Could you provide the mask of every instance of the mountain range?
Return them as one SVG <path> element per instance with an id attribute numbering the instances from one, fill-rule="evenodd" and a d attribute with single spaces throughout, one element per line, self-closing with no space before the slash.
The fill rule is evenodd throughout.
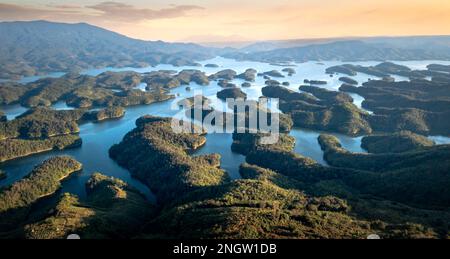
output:
<path id="1" fill-rule="evenodd" d="M 138 67 L 153 66 L 159 64 L 171 64 L 175 66 L 199 66 L 197 62 L 220 55 L 229 58 L 267 62 L 284 62 L 293 61 L 297 62 L 331 60 L 352 61 L 377 60 L 450 60 L 450 36 L 375 37 L 371 38 L 341 38 L 319 39 L 305 39 L 282 41 L 266 41 L 253 43 L 246 46 L 229 45 L 223 44 L 221 48 L 204 46 L 191 43 L 172 43 L 161 41 L 146 41 L 132 38 L 98 27 L 84 23 L 69 24 L 44 21 L 31 21 L 27 22 L 0 22 L 0 79 L 18 79 L 23 76 L 39 75 L 54 72 L 77 72 L 84 69 L 99 67 Z"/>
<path id="2" fill-rule="evenodd" d="M 178 66 L 185 65 L 196 65 L 195 61 L 213 57 L 213 49 L 194 44 L 176 43 L 169 43 L 161 41 L 146 41 L 134 39 L 94 26 L 84 23 L 71 24 L 42 21 L 34 21 L 30 22 L 0 22 L 0 40 L 1 44 L 0 51 L 0 78 L 14 78 L 51 72 L 72 71 L 94 67 L 101 67 L 112 66 L 121 67 L 128 66 L 139 67 L 166 63 Z"/>

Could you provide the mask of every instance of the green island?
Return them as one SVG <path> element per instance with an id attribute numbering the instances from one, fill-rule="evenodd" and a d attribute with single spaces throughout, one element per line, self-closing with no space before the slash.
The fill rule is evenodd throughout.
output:
<path id="1" fill-rule="evenodd" d="M 352 98 L 348 95 L 344 93 L 336 92 L 331 91 L 312 86 L 301 86 L 302 93 L 295 92 L 286 88 L 278 86 L 267 86 L 262 89 L 263 96 L 280 99 L 280 109 L 291 116 L 295 127 L 337 132 L 355 136 L 360 135 L 369 134 L 373 131 L 368 121 L 369 114 L 359 109 L 351 102 Z M 312 92 L 315 96 L 305 92 Z"/>
<path id="2" fill-rule="evenodd" d="M 68 134 L 69 135 L 58 136 L 42 139 L 8 139 L 0 141 L 0 162 L 2 162 L 13 159 L 47 151 L 54 150 L 63 150 L 63 149 L 79 147 L 82 145 L 82 141 L 80 137 L 76 135 Z"/>
<path id="3" fill-rule="evenodd" d="M 140 118 L 136 122 L 136 128 L 127 134 L 120 144 L 112 146 L 109 153 L 111 157 L 121 165 L 130 170 L 131 174 L 142 181 L 149 186 L 158 198 L 162 201 L 169 201 L 181 195 L 185 192 L 205 186 L 216 185 L 228 180 L 227 174 L 222 170 L 217 167 L 217 158 L 211 159 L 211 155 L 201 156 L 192 156 L 188 154 L 188 150 L 195 150 L 204 145 L 207 139 L 200 134 L 174 133 L 171 128 L 171 119 L 148 116 Z M 194 126 L 186 122 L 180 121 L 183 127 L 192 127 Z"/>
<path id="4" fill-rule="evenodd" d="M 213 74 L 208 77 L 210 81 L 211 80 L 217 80 L 221 79 L 226 80 L 232 80 L 236 77 L 237 73 L 237 72 L 231 69 L 225 69 Z"/>
<path id="5" fill-rule="evenodd" d="M 236 78 L 242 79 L 249 82 L 254 82 L 256 77 L 257 71 L 255 69 L 249 68 L 250 69 L 246 69 L 243 73 L 237 75 Z"/>
<path id="6" fill-rule="evenodd" d="M 94 173 L 86 183 L 87 199 L 81 202 L 76 195 L 65 193 L 60 196 L 56 203 L 52 205 L 52 210 L 43 215 L 43 217 L 36 221 L 25 225 L 23 228 L 23 234 L 25 239 L 65 239 L 70 233 L 76 233 L 86 239 L 95 239 L 110 238 L 121 239 L 134 237 L 140 230 L 142 226 L 148 219 L 153 217 L 154 211 L 153 205 L 148 202 L 140 193 L 121 180 L 103 175 L 100 173 Z"/>
<path id="7" fill-rule="evenodd" d="M 41 199 L 51 195 L 57 191 L 61 186 L 61 181 L 69 176 L 73 173 L 81 170 L 82 166 L 80 163 L 72 158 L 63 156 L 50 158 L 34 168 L 30 174 L 26 177 L 5 188 L 2 188 L 0 192 L 0 213 L 2 220 L 0 227 L 2 231 L 11 229 L 21 222 L 26 220 L 28 214 L 31 213 L 31 205 Z"/>
<path id="8" fill-rule="evenodd" d="M 363 137 L 360 145 L 370 153 L 399 153 L 417 149 L 427 147 L 433 146 L 435 143 L 431 140 L 421 135 L 416 134 L 408 131 L 401 131 L 397 133 L 376 135 L 367 136 Z"/>
<path id="9" fill-rule="evenodd" d="M 169 89 L 181 85 L 186 85 L 193 82 L 203 85 L 208 85 L 209 81 L 205 74 L 197 70 L 183 70 L 178 73 L 174 74 L 169 71 L 160 71 L 141 74 L 134 72 L 105 72 L 96 76 L 81 75 L 74 73 L 69 73 L 59 78 L 47 78 L 28 83 L 24 86 L 20 84 L 8 82 L 0 83 L 0 104 L 20 104 L 26 107 L 49 106 L 60 101 L 66 102 L 70 106 L 81 108 L 116 106 L 120 106 L 124 107 L 128 106 L 146 104 L 168 100 L 175 97 L 167 93 Z M 142 82 L 147 84 L 147 91 L 142 91 L 135 88 Z"/>
<path id="10" fill-rule="evenodd" d="M 54 150 L 60 150 L 79 147 L 82 145 L 82 140 L 77 134 L 79 131 L 79 124 L 83 123 L 87 121 L 99 122 L 110 119 L 117 119 L 123 117 L 125 113 L 125 108 L 113 106 L 94 111 L 88 111 L 83 109 L 65 110 L 55 110 L 45 107 L 37 107 L 29 110 L 15 119 L 8 121 L 0 122 L 0 163 L 5 161 L 38 153 Z"/>

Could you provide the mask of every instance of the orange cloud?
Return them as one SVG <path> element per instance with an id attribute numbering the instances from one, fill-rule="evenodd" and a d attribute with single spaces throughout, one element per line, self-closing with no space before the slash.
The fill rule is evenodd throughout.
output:
<path id="1" fill-rule="evenodd" d="M 446 0 L 332 0 L 281 0 L 277 1 L 259 0 L 218 0 L 202 2 L 202 6 L 190 5 L 169 5 L 156 8 L 147 8 L 148 4 L 143 1 L 139 6 L 116 2 L 105 2 L 79 7 L 69 5 L 36 7 L 11 4 L 0 4 L 0 20 L 22 20 L 43 19 L 66 22 L 88 22 L 132 37 L 144 39 L 178 41 L 189 39 L 197 41 L 233 40 L 258 40 L 357 36 L 398 35 L 419 35 L 450 34 L 450 2 Z"/>
<path id="2" fill-rule="evenodd" d="M 143 20 L 149 20 L 167 18 L 171 18 L 183 16 L 188 12 L 194 10 L 199 10 L 203 9 L 202 7 L 193 5 L 185 5 L 173 6 L 168 8 L 164 8 L 159 10 L 155 10 L 143 8 L 137 8 L 131 5 L 115 2 L 103 2 L 95 5 L 87 6 L 85 7 L 96 10 L 101 12 L 101 16 L 105 19 L 112 20 L 117 20 L 127 22 L 131 22 Z"/>

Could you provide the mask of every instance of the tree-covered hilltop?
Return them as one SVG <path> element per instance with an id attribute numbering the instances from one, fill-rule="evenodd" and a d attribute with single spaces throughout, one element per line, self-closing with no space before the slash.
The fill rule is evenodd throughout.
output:
<path id="1" fill-rule="evenodd" d="M 20 180 L 9 186 L 5 187 L 0 190 L 0 214 L 2 221 L 0 224 L 0 233 L 12 229 L 17 228 L 19 224 L 25 222 L 29 214 L 32 210 L 31 205 L 35 204 L 40 199 L 51 195 L 57 191 L 61 186 L 61 181 L 66 178 L 71 174 L 82 169 L 82 165 L 77 161 L 69 157 L 64 156 L 60 157 L 54 157 L 47 160 L 36 166 L 28 176 Z"/>
<path id="2" fill-rule="evenodd" d="M 59 199 L 52 210 L 46 213 L 43 218 L 35 222 L 28 224 L 24 227 L 24 237 L 28 239 L 65 239 L 70 233 L 77 233 L 82 239 L 90 239 L 94 238 L 98 239 L 107 238 L 121 239 L 134 237 L 140 233 L 143 225 L 154 216 L 154 207 L 149 202 L 145 200 L 144 196 L 124 182 L 118 179 L 106 176 L 100 173 L 94 173 L 86 184 L 87 199 L 81 202 L 76 195 L 67 193 L 63 194 Z"/>
<path id="3" fill-rule="evenodd" d="M 450 201 L 450 193 L 448 189 L 450 182 L 450 145 L 440 145 L 420 148 L 405 152 L 399 153 L 366 154 L 362 153 L 352 153 L 342 148 L 338 139 L 330 135 L 320 135 L 319 142 L 324 152 L 324 158 L 331 165 L 336 167 L 357 170 L 365 170 L 362 172 L 346 175 L 343 179 L 347 184 L 359 190 L 363 193 L 367 193 L 387 199 L 421 207 L 430 208 L 436 207 L 443 209 L 448 208 Z"/>
<path id="4" fill-rule="evenodd" d="M 149 186 L 161 202 L 171 200 L 181 195 L 187 191 L 205 186 L 216 185 L 228 180 L 226 173 L 217 167 L 217 161 L 212 164 L 208 156 L 190 156 L 187 151 L 196 149 L 202 146 L 206 142 L 206 138 L 200 134 L 182 133 L 175 133 L 171 127 L 171 119 L 148 116 L 137 120 L 135 129 L 128 133 L 119 144 L 113 146 L 110 150 L 110 156 L 121 165 L 130 170 L 133 176 L 137 177 Z M 193 127 L 188 123 L 183 121 L 184 127 Z"/>
<path id="5" fill-rule="evenodd" d="M 218 92 L 217 93 L 217 98 L 222 99 L 220 100 L 226 101 L 226 99 L 246 99 L 247 95 L 239 88 L 232 87 L 234 88 L 226 88 Z"/>
<path id="6" fill-rule="evenodd" d="M 301 86 L 300 89 L 313 94 L 296 92 L 280 86 L 267 86 L 262 89 L 263 96 L 280 99 L 280 109 L 291 116 L 295 127 L 338 132 L 350 135 L 358 135 L 369 134 L 373 131 L 368 121 L 369 114 L 357 108 L 352 102 L 352 98 L 345 93 L 335 92 L 312 86 Z"/>
<path id="7" fill-rule="evenodd" d="M 432 112 L 448 112 L 450 109 L 450 88 L 448 83 L 450 83 L 450 76 L 448 82 L 444 83 L 425 80 L 419 80 L 395 82 L 389 82 L 382 80 L 372 80 L 365 83 L 360 87 L 351 86 L 347 85 L 343 85 L 340 89 L 344 91 L 357 93 L 365 98 L 362 106 L 375 111 L 381 108 L 404 108 L 414 108 Z"/>
<path id="8" fill-rule="evenodd" d="M 417 149 L 425 147 L 433 146 L 434 142 L 426 137 L 421 135 L 416 134 L 408 131 L 401 131 L 397 133 L 376 135 L 366 136 L 362 138 L 361 143 L 361 147 L 368 151 L 370 153 L 399 153 Z"/>
<path id="9" fill-rule="evenodd" d="M 272 44 L 275 46 L 268 49 L 264 46 L 267 42 L 256 43 L 245 48 L 241 51 L 229 52 L 222 56 L 239 60 L 247 60 L 271 63 L 282 62 L 298 62 L 334 60 L 349 61 L 402 60 L 450 60 L 449 47 L 441 47 L 447 44 L 446 36 L 443 36 L 442 43 L 438 43 L 441 39 L 436 38 L 436 42 L 431 43 L 416 44 L 414 48 L 404 47 L 410 46 L 412 41 L 425 42 L 428 40 L 414 38 L 414 40 L 402 39 L 397 40 L 403 43 L 392 43 L 398 39 L 386 39 L 384 38 L 351 40 L 333 39 L 306 44 L 302 41 L 296 44 L 295 40 L 285 43 L 278 41 Z M 428 48 L 429 45 L 434 47 Z"/>
<path id="10" fill-rule="evenodd" d="M 339 65 L 330 67 L 326 69 L 326 73 L 331 74 L 344 74 L 350 76 L 354 76 L 361 73 L 374 76 L 379 78 L 383 78 L 384 81 L 395 81 L 390 75 L 396 75 L 406 77 L 412 80 L 417 79 L 423 79 L 427 77 L 441 78 L 445 79 L 450 77 L 445 70 L 446 66 L 433 64 L 429 65 L 426 70 L 413 70 L 406 66 L 400 65 L 390 62 L 384 62 L 374 66 L 366 66 L 347 64 Z M 347 79 L 348 80 L 343 81 L 350 84 L 353 84 L 352 81 Z"/>
<path id="11" fill-rule="evenodd" d="M 94 111 L 88 111 L 83 109 L 65 110 L 55 110 L 44 107 L 33 108 L 16 118 L 10 121 L 0 122 L 0 162 L 52 150 L 59 150 L 81 146 L 82 142 L 79 136 L 75 134 L 79 132 L 79 124 L 88 121 L 99 122 L 110 119 L 117 119 L 123 117 L 125 113 L 124 108 L 114 106 Z"/>
<path id="12" fill-rule="evenodd" d="M 262 138 L 269 137 L 269 134 L 257 133 L 236 133 L 236 131 L 233 135 L 233 142 L 231 147 L 232 151 L 245 155 L 249 153 L 257 150 L 261 148 L 266 148 L 279 149 L 289 151 L 293 151 L 295 144 L 295 138 L 284 133 L 282 133 L 278 136 L 277 142 L 273 144 L 265 144 L 261 143 Z"/>
<path id="13" fill-rule="evenodd" d="M 196 61 L 214 57 L 214 50 L 194 44 L 178 43 L 170 43 L 159 41 L 145 41 L 133 39 L 107 30 L 84 23 L 74 24 L 58 23 L 43 21 L 32 21 L 28 22 L 6 22 L 0 23 L 0 39 L 2 43 L 0 50 L 0 78 L 16 78 L 54 72 L 78 71 L 95 67 L 143 67 L 161 64 L 171 64 L 176 66 L 197 65 Z"/>
<path id="14" fill-rule="evenodd" d="M 237 75 L 236 78 L 242 79 L 248 82 L 254 82 L 256 78 L 257 71 L 255 69 L 249 68 L 250 69 L 246 69 L 243 73 Z"/>
<path id="15" fill-rule="evenodd" d="M 82 145 L 82 141 L 80 137 L 76 135 L 64 135 L 62 136 L 58 136 L 42 139 L 8 139 L 0 141 L 0 162 L 2 162 L 13 159 L 47 151 L 54 150 L 60 150 L 64 149 L 78 147 Z"/>
<path id="16" fill-rule="evenodd" d="M 47 160 L 33 169 L 29 176 L 17 182 L 3 190 L 0 195 L 0 212 L 3 213 L 9 210 L 24 207 L 34 202 L 40 198 L 51 194 L 60 188 L 60 184 L 61 180 L 67 177 L 72 173 L 81 170 L 82 166 L 79 162 L 69 157 L 55 157 Z"/>
<path id="17" fill-rule="evenodd" d="M 149 91 L 141 91 L 135 87 L 142 81 L 146 81 L 158 75 L 156 74 L 141 74 L 134 72 L 105 72 L 95 77 L 86 75 L 81 75 L 74 73 L 70 73 L 58 78 L 45 78 L 23 85 L 8 82 L 0 83 L 0 104 L 10 104 L 19 103 L 25 107 L 50 106 L 59 101 L 64 101 L 69 105 L 75 107 L 88 108 L 94 106 L 127 106 L 144 104 L 148 104 L 173 98 L 168 92 L 152 85 L 147 86 Z M 177 77 L 178 75 L 170 75 L 170 77 Z"/>
<path id="18" fill-rule="evenodd" d="M 63 135 L 71 134 L 79 132 L 77 121 L 81 119 L 86 110 L 54 110 L 49 108 L 37 107 L 29 110 L 13 120 L 5 122 L 0 122 L 0 139 L 21 138 L 27 139 L 32 138 L 46 138 Z"/>
<path id="19" fill-rule="evenodd" d="M 163 210 L 157 218 L 146 227 L 143 236 L 147 238 L 223 238 L 228 239 L 233 238 L 320 238 L 363 238 L 371 231 L 368 222 L 355 220 L 346 213 L 348 208 L 345 202 L 334 197 L 310 197 L 298 191 L 281 188 L 269 181 L 248 179 L 234 181 L 228 184 L 204 188 L 193 192 L 180 199 L 178 204 Z"/>
<path id="20" fill-rule="evenodd" d="M 107 107 L 107 108 L 95 111 L 88 112 L 83 115 L 83 120 L 95 121 L 97 122 L 112 119 L 117 119 L 123 117 L 125 114 L 125 110 L 123 107 L 113 106 L 111 107 Z"/>
<path id="21" fill-rule="evenodd" d="M 369 134 L 373 132 L 380 133 L 391 133 L 405 130 L 424 135 L 450 135 L 450 121 L 446 118 L 450 116 L 449 78 L 446 82 L 440 81 L 414 80 L 410 81 L 394 82 L 383 80 L 374 80 L 364 83 L 362 87 L 358 87 L 347 84 L 343 84 L 340 88 L 341 91 L 357 93 L 365 98 L 362 105 L 375 113 L 371 114 L 361 110 L 352 103 L 352 98 L 346 93 L 327 90 L 319 87 L 302 85 L 299 89 L 303 92 L 295 92 L 278 85 L 267 85 L 261 90 L 264 96 L 280 99 L 280 110 L 290 115 L 296 127 L 343 133 L 352 136 Z"/>

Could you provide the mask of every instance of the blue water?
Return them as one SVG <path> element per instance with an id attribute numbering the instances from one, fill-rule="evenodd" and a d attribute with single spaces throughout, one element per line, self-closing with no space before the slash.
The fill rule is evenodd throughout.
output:
<path id="1" fill-rule="evenodd" d="M 64 181 L 62 191 L 77 194 L 83 199 L 86 195 L 84 185 L 93 172 L 99 172 L 122 179 L 141 191 L 150 199 L 154 198 L 150 190 L 139 181 L 131 177 L 129 172 L 115 163 L 108 155 L 108 150 L 112 145 L 120 142 L 125 134 L 134 128 L 136 119 L 147 114 L 186 119 L 184 113 L 179 111 L 177 102 L 187 97 L 202 94 L 211 99 L 215 109 L 224 111 L 228 109 L 224 103 L 216 98 L 216 93 L 222 89 L 214 81 L 208 86 L 201 86 L 194 83 L 189 84 L 191 91 L 186 91 L 186 85 L 170 90 L 176 97 L 176 99 L 144 106 L 127 107 L 125 116 L 121 119 L 80 125 L 80 135 L 84 144 L 79 148 L 61 151 L 55 151 L 34 155 L 0 164 L 0 169 L 7 172 L 8 177 L 0 182 L 0 186 L 8 185 L 26 176 L 35 165 L 52 156 L 59 155 L 71 155 L 83 164 L 83 170 Z M 147 72 L 159 70 L 170 70 L 179 71 L 183 69 L 197 69 L 205 71 L 208 75 L 229 67 L 240 74 L 249 68 L 253 68 L 260 72 L 275 70 L 281 71 L 282 67 L 259 62 L 237 61 L 219 57 L 201 62 L 203 65 L 209 63 L 219 64 L 219 68 L 192 67 L 176 67 L 169 65 L 159 65 L 155 67 L 139 68 L 115 68 L 93 69 L 82 72 L 94 76 L 106 71 L 126 71 Z M 239 165 L 245 161 L 245 157 L 231 151 L 232 135 L 228 134 L 211 133 L 206 135 L 208 141 L 203 147 L 196 151 L 194 155 L 217 153 L 221 155 L 221 167 L 234 179 L 240 178 L 239 171 Z M 332 61 L 321 65 L 315 62 L 310 62 L 295 64 L 296 74 L 282 78 L 273 78 L 281 82 L 290 82 L 289 88 L 297 92 L 304 79 L 317 80 L 324 80 L 329 83 L 323 87 L 336 91 L 342 83 L 338 80 L 339 76 L 331 77 L 325 73 L 325 69 L 330 66 L 342 64 L 342 62 Z M 322 132 L 299 129 L 294 129 L 290 134 L 296 138 L 295 152 L 311 158 L 324 165 L 323 154 L 317 141 L 317 137 Z M 365 152 L 360 146 L 362 137 L 354 138 L 338 134 L 333 134 L 339 138 L 344 148 L 354 152 Z M 241 88 L 247 94 L 248 99 L 255 100 L 262 96 L 261 89 L 265 86 L 263 77 L 257 77 L 250 88 Z M 16 105 L 0 107 L 10 120 L 26 111 L 26 108 Z M 444 63 L 431 61 L 419 62 L 395 62 L 404 65 L 411 65 L 415 68 L 422 68 L 431 63 Z M 374 77 L 360 73 L 353 78 L 361 84 Z M 72 109 L 63 102 L 59 102 L 51 106 L 55 109 Z M 437 143 L 450 143 L 450 138 L 442 137 L 433 137 Z M 364 98 L 353 94 L 356 104 L 359 108 Z M 29 77 L 19 81 L 23 83 L 34 81 L 42 77 Z M 362 65 L 375 65 L 379 62 L 351 62 Z M 231 81 L 240 87 L 243 80 L 236 79 Z M 145 91 L 145 85 L 141 84 L 138 88 Z M 53 73 L 54 77 L 64 75 L 61 73 Z M 275 108 L 270 108 L 275 111 L 280 111 Z M 276 104 L 275 99 L 271 103 Z"/>

